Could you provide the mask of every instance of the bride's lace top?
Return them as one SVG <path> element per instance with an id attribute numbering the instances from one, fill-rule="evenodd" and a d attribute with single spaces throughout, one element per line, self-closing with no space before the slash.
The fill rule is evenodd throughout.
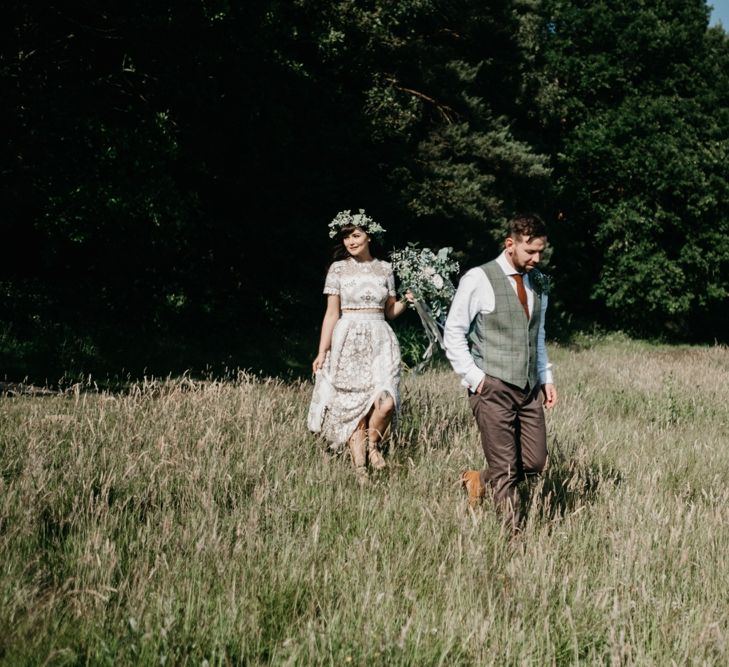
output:
<path id="1" fill-rule="evenodd" d="M 340 309 L 364 309 L 383 308 L 388 296 L 396 296 L 394 277 L 391 264 L 387 262 L 375 259 L 368 262 L 359 262 L 350 257 L 344 260 L 334 262 L 330 268 L 325 281 L 324 294 L 340 295 Z"/>

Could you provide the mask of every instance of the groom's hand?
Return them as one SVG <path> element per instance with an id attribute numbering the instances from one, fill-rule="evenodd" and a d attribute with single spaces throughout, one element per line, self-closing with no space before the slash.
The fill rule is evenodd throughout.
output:
<path id="1" fill-rule="evenodd" d="M 545 408 L 550 409 L 556 404 L 557 400 L 557 393 L 554 384 L 543 384 L 542 387 L 542 392 L 544 396 L 543 404 Z"/>

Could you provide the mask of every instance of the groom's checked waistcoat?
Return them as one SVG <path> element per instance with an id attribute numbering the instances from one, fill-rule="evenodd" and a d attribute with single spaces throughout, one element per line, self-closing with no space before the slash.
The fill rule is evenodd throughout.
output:
<path id="1" fill-rule="evenodd" d="M 479 313 L 472 322 L 468 337 L 472 356 L 477 366 L 486 374 L 518 387 L 523 388 L 528 384 L 531 389 L 539 384 L 537 368 L 537 342 L 541 316 L 541 298 L 534 290 L 531 317 L 528 319 L 510 280 L 495 260 L 480 266 L 486 275 L 494 291 L 495 307 L 491 313 Z"/>

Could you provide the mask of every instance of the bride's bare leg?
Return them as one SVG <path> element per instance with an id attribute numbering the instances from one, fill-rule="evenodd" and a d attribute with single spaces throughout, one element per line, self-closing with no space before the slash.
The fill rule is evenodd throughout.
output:
<path id="1" fill-rule="evenodd" d="M 361 479 L 367 478 L 366 458 L 367 440 L 366 419 L 362 419 L 354 432 L 350 437 L 348 442 L 353 464 L 358 477 Z"/>
<path id="2" fill-rule="evenodd" d="M 370 462 L 375 469 L 381 469 L 385 467 L 386 463 L 379 449 L 379 444 L 384 434 L 391 423 L 395 407 L 395 401 L 391 394 L 384 390 L 376 399 L 369 417 L 369 447 L 368 447 Z"/>

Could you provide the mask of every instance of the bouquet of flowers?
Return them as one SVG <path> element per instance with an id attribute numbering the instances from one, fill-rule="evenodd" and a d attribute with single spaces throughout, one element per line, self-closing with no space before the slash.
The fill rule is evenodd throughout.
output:
<path id="1" fill-rule="evenodd" d="M 438 320 L 444 320 L 455 292 L 455 288 L 448 276 L 458 271 L 459 267 L 457 262 L 449 258 L 452 248 L 442 248 L 436 253 L 427 248 L 418 249 L 416 244 L 409 244 L 405 249 L 391 252 L 391 259 L 393 270 L 399 279 L 401 295 L 409 289 L 418 301 L 427 305 L 432 315 Z"/>
<path id="2" fill-rule="evenodd" d="M 431 356 L 436 343 L 443 349 L 442 331 L 448 311 L 456 290 L 449 276 L 459 270 L 458 262 L 448 257 L 453 248 L 442 248 L 435 253 L 427 248 L 419 249 L 416 244 L 409 244 L 406 248 L 391 252 L 391 260 L 394 272 L 399 279 L 401 296 L 409 289 L 415 297 L 415 302 L 408 304 L 418 312 L 430 343 L 418 368 L 425 364 Z"/>

